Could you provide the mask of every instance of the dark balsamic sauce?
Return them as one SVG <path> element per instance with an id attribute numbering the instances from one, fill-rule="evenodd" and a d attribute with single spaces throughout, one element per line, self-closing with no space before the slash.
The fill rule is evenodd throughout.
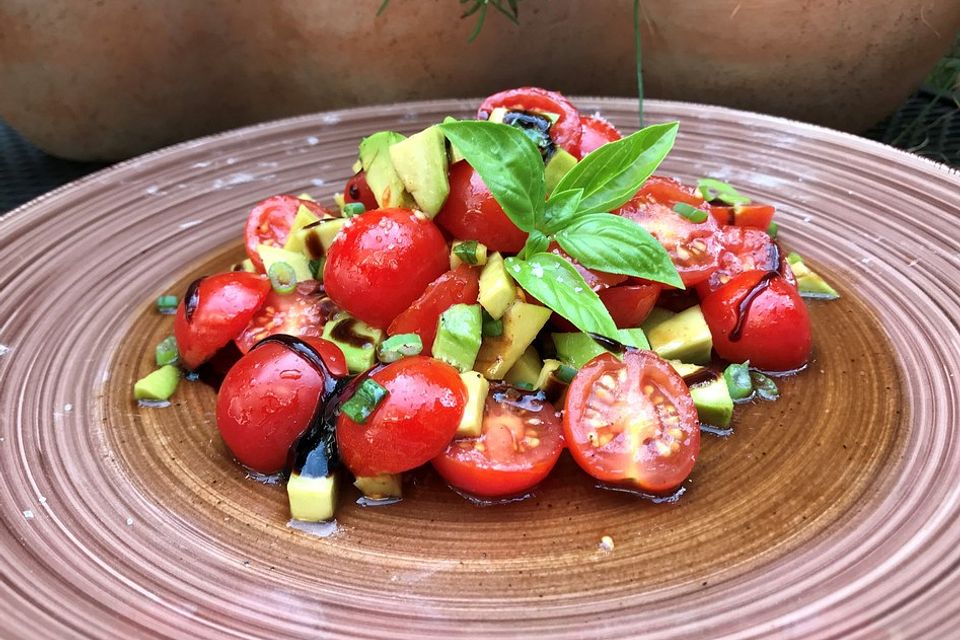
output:
<path id="1" fill-rule="evenodd" d="M 714 381 L 719 378 L 721 374 L 710 369 L 704 368 L 696 371 L 683 377 L 683 381 L 688 387 L 692 387 L 696 385 Z"/>
<path id="2" fill-rule="evenodd" d="M 192 322 L 193 316 L 199 304 L 199 287 L 203 279 L 202 277 L 193 281 L 188 287 L 185 294 L 184 299 L 185 316 L 188 323 Z"/>
<path id="3" fill-rule="evenodd" d="M 251 352 L 269 343 L 279 344 L 296 354 L 311 365 L 324 381 L 324 390 L 326 395 L 332 392 L 335 386 L 337 379 L 327 366 L 319 352 L 311 345 L 300 338 L 284 334 L 273 334 L 261 340 L 251 348 Z"/>
<path id="4" fill-rule="evenodd" d="M 344 318 L 335 325 L 331 332 L 331 338 L 336 341 L 357 348 L 364 348 L 371 344 L 370 337 L 355 331 L 359 321 L 353 318 Z"/>
<path id="5" fill-rule="evenodd" d="M 356 183 L 352 183 L 348 190 L 348 195 L 351 199 L 355 201 L 359 201 L 361 195 L 359 187 Z"/>
<path id="6" fill-rule="evenodd" d="M 587 334 L 599 345 L 606 350 L 614 353 L 620 355 L 625 353 L 632 348 L 620 342 L 602 335 L 590 332 Z"/>
<path id="7" fill-rule="evenodd" d="M 747 293 L 741 301 L 738 307 L 736 324 L 729 334 L 728 337 L 731 342 L 739 341 L 750 309 L 756 298 L 767 289 L 774 278 L 780 277 L 780 273 L 774 270 L 765 273 L 751 289 Z"/>
<path id="8" fill-rule="evenodd" d="M 319 257 L 325 254 L 324 248 L 320 240 L 316 234 L 310 233 L 304 236 L 304 242 L 309 256 L 315 256 Z"/>

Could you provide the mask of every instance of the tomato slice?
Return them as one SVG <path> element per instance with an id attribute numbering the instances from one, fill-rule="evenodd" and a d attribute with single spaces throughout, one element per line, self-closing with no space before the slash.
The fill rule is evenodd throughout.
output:
<path id="1" fill-rule="evenodd" d="M 367 183 L 364 171 L 360 171 L 347 181 L 343 194 L 345 204 L 358 202 L 362 203 L 367 210 L 377 209 L 379 205 L 372 190 Z"/>
<path id="2" fill-rule="evenodd" d="M 248 217 L 245 229 L 245 247 L 248 256 L 258 270 L 262 272 L 265 268 L 257 250 L 259 244 L 281 247 L 285 244 L 297 212 L 300 206 L 305 206 L 319 217 L 323 217 L 329 213 L 315 202 L 288 195 L 275 195 L 257 204 L 251 211 Z"/>
<path id="3" fill-rule="evenodd" d="M 711 204 L 710 209 L 711 215 L 722 225 L 731 225 L 756 228 L 766 232 L 775 214 L 775 208 L 770 205 L 749 204 L 736 206 L 718 205 Z"/>
<path id="4" fill-rule="evenodd" d="M 593 291 L 598 292 L 609 287 L 613 287 L 628 281 L 628 276 L 620 274 L 613 274 L 594 270 L 586 268 L 568 254 L 556 243 L 552 242 L 548 247 L 548 251 L 565 259 L 571 263 L 584 279 L 586 283 Z"/>
<path id="5" fill-rule="evenodd" d="M 313 280 L 299 282 L 296 289 L 288 294 L 280 294 L 271 290 L 260 310 L 235 340 L 237 346 L 242 353 L 246 353 L 259 341 L 271 335 L 284 334 L 302 338 L 322 336 L 325 323 L 339 308 L 326 294 L 321 283 Z"/>
<path id="6" fill-rule="evenodd" d="M 550 135 L 553 142 L 575 156 L 580 157 L 580 146 L 582 131 L 579 111 L 563 96 L 559 93 L 536 87 L 524 87 L 500 92 L 485 98 L 478 111 L 478 119 L 487 120 L 494 108 L 505 108 L 509 110 L 556 114 L 558 118 L 550 128 Z"/>
<path id="7" fill-rule="evenodd" d="M 588 362 L 575 376 L 567 392 L 563 424 L 566 443 L 577 463 L 589 474 L 601 481 L 653 493 L 663 493 L 675 489 L 689 476 L 699 452 L 700 434 L 697 413 L 686 384 L 669 363 L 650 351 L 628 351 L 621 361 L 611 354 L 603 354 Z"/>
<path id="8" fill-rule="evenodd" d="M 618 328 L 632 328 L 640 326 L 656 304 L 662 288 L 658 283 L 646 283 L 644 284 L 627 284 L 601 290 L 598 295 L 608 310 Z"/>
<path id="9" fill-rule="evenodd" d="M 705 201 L 696 189 L 682 184 L 679 180 L 670 177 L 653 175 L 647 180 L 637 195 L 648 201 L 657 202 L 672 207 L 678 203 L 685 203 L 695 207 L 704 207 Z"/>
<path id="10" fill-rule="evenodd" d="M 271 288 L 270 282 L 265 276 L 244 272 L 231 272 L 202 278 L 191 285 L 178 307 L 174 322 L 174 333 L 182 362 L 187 369 L 195 369 L 241 333 L 265 301 Z"/>
<path id="11" fill-rule="evenodd" d="M 779 248 L 765 231 L 750 227 L 726 226 L 721 229 L 720 242 L 722 249 L 719 256 L 718 269 L 709 275 L 707 279 L 695 286 L 702 300 L 741 272 L 755 270 L 777 270 L 781 261 Z"/>
<path id="12" fill-rule="evenodd" d="M 564 447 L 561 424 L 556 409 L 541 395 L 507 387 L 491 392 L 486 401 L 480 437 L 458 437 L 431 464 L 450 485 L 470 494 L 482 497 L 508 497 L 524 493 L 543 480 L 554 466 Z"/>
<path id="13" fill-rule="evenodd" d="M 598 115 L 582 116 L 581 121 L 582 137 L 581 135 L 580 150 L 581 158 L 605 144 L 621 139 L 621 134 L 610 122 Z"/>
<path id="14" fill-rule="evenodd" d="M 479 291 L 479 277 L 476 270 L 462 264 L 458 269 L 449 271 L 427 286 L 426 290 L 410 307 L 395 318 L 386 332 L 390 335 L 413 333 L 419 335 L 423 344 L 422 355 L 431 355 L 433 343 L 436 335 L 441 314 L 455 304 L 473 304 L 477 302 Z"/>

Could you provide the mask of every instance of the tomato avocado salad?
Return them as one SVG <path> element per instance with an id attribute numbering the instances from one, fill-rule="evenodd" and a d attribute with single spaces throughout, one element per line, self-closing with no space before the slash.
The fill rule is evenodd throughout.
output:
<path id="1" fill-rule="evenodd" d="M 252 208 L 245 229 L 246 260 L 229 272 L 200 277 L 179 297 L 164 294 L 156 302 L 161 311 L 173 314 L 173 334 L 156 346 L 157 369 L 134 384 L 134 396 L 144 404 L 168 401 L 182 378 L 212 380 L 218 387 L 216 422 L 222 439 L 238 463 L 259 474 L 285 474 L 292 518 L 315 522 L 334 518 L 338 480 L 350 478 L 369 501 L 401 498 L 402 474 L 428 464 L 453 488 L 469 497 L 494 501 L 524 496 L 548 475 L 565 449 L 597 485 L 659 498 L 679 495 L 699 456 L 701 432 L 728 431 L 736 403 L 778 397 L 774 376 L 797 373 L 811 357 L 811 326 L 803 297 L 835 298 L 838 294 L 796 254 L 784 254 L 778 245 L 774 206 L 754 202 L 727 183 L 704 177 L 694 187 L 654 173 L 674 144 L 679 123 L 654 124 L 625 137 L 599 115 L 584 116 L 563 95 L 534 87 L 499 92 L 483 101 L 475 121 L 449 118 L 410 136 L 385 130 L 361 140 L 354 174 L 329 210 L 307 195 L 273 195 Z"/>

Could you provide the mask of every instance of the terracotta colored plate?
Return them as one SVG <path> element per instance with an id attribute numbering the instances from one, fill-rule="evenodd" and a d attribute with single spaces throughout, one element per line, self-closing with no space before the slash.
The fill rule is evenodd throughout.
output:
<path id="1" fill-rule="evenodd" d="M 649 120 L 681 119 L 681 137 L 664 170 L 688 178 L 707 174 L 729 180 L 757 198 L 779 204 L 783 242 L 807 256 L 844 294 L 837 304 L 811 304 L 817 356 L 807 372 L 782 384 L 783 400 L 739 408 L 735 435 L 726 439 L 707 437 L 686 494 L 677 504 L 656 504 L 598 490 L 565 457 L 556 473 L 528 501 L 485 509 L 465 502 L 427 472 L 417 476 L 404 503 L 387 508 L 361 508 L 347 490 L 334 532 L 326 537 L 288 527 L 283 487 L 259 485 L 231 463 L 214 429 L 212 392 L 200 384 L 184 384 L 171 409 L 139 409 L 131 399 L 131 383 L 150 368 L 153 345 L 171 330 L 171 321 L 152 312 L 150 301 L 161 292 L 180 292 L 195 275 L 223 268 L 237 258 L 242 221 L 253 202 L 272 193 L 309 191 L 326 202 L 348 176 L 359 137 L 382 128 L 414 131 L 449 114 L 468 114 L 476 102 L 447 101 L 350 110 L 276 122 L 185 144 L 122 164 L 44 197 L 5 217 L 0 228 L 0 637 L 449 637 L 453 635 L 648 638 L 928 638 L 953 636 L 960 620 L 960 451 L 958 440 L 960 321 L 960 178 L 944 168 L 864 140 L 797 123 L 711 107 L 651 101 Z M 629 131 L 635 119 L 634 104 L 625 100 L 579 100 Z M 597 549 L 602 535 L 615 539 L 612 553 Z"/>

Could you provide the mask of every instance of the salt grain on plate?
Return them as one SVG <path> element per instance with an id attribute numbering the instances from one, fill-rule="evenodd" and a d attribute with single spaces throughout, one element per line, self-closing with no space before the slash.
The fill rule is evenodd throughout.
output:
<path id="1" fill-rule="evenodd" d="M 612 537 L 604 535 L 601 539 L 599 545 L 599 550 L 606 552 L 612 552 L 615 546 Z"/>
<path id="2" fill-rule="evenodd" d="M 34 518 L 34 514 L 32 510 L 25 510 L 22 512 L 25 519 L 32 519 Z"/>

